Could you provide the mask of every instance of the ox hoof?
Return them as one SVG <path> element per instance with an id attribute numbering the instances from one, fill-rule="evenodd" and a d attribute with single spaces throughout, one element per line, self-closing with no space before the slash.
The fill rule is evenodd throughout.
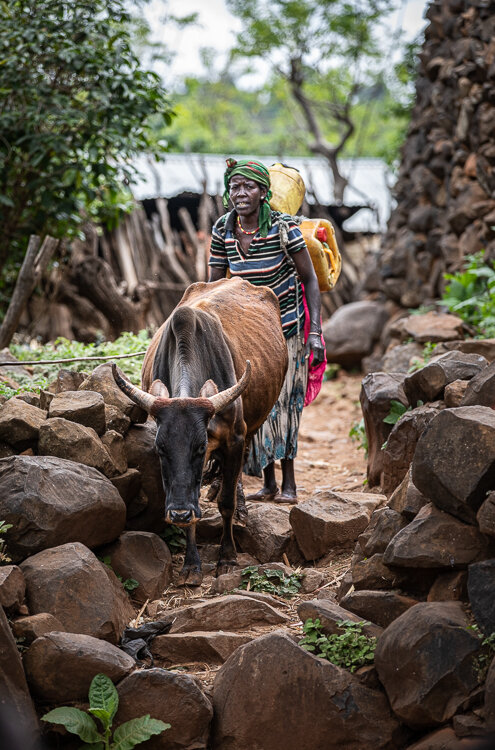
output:
<path id="1" fill-rule="evenodd" d="M 202 584 L 203 576 L 202 572 L 200 570 L 192 568 L 183 568 L 178 577 L 177 586 L 199 586 Z"/>
<path id="2" fill-rule="evenodd" d="M 238 565 L 236 560 L 231 561 L 222 561 L 217 564 L 216 572 L 216 576 L 218 577 L 224 574 L 231 573 L 237 569 Z"/>
<path id="3" fill-rule="evenodd" d="M 234 514 L 233 518 L 233 522 L 234 526 L 243 528 L 246 527 L 248 519 L 248 512 L 245 506 L 241 508 L 237 508 Z"/>

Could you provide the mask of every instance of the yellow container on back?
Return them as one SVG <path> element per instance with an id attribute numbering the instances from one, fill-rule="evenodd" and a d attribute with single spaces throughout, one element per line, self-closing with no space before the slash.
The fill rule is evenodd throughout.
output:
<path id="1" fill-rule="evenodd" d="M 292 215 L 295 215 L 302 205 L 305 193 L 305 187 L 304 182 L 298 170 L 277 163 L 269 167 L 272 195 L 270 201 L 270 205 L 273 210 Z"/>
<path id="2" fill-rule="evenodd" d="M 334 228 L 330 221 L 323 219 L 306 219 L 299 225 L 307 246 L 318 280 L 320 291 L 328 291 L 332 289 L 340 275 L 341 267 L 341 259 L 336 240 Z M 305 187 L 304 182 L 300 174 L 296 169 L 277 163 L 269 167 L 272 195 L 270 206 L 274 210 L 291 215 L 295 215 L 302 205 L 305 193 Z M 325 228 L 328 248 L 317 237 L 318 228 Z"/>

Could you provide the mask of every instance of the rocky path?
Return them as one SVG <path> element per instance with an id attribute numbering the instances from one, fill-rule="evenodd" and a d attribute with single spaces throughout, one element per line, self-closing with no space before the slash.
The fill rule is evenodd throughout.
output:
<path id="1" fill-rule="evenodd" d="M 301 559 L 292 563 L 293 570 L 307 570 L 305 591 L 290 599 L 264 594 L 252 594 L 251 603 L 260 602 L 269 608 L 261 614 L 259 622 L 243 622 L 243 612 L 239 610 L 238 594 L 231 594 L 236 585 L 227 581 L 220 586 L 226 592 L 213 594 L 212 587 L 219 587 L 213 575 L 216 545 L 209 543 L 202 546 L 201 553 L 206 574 L 202 586 L 198 588 L 178 588 L 172 584 L 165 591 L 161 599 L 149 604 L 141 622 L 169 617 L 171 609 L 181 617 L 185 607 L 207 605 L 215 599 L 222 599 L 224 606 L 220 615 L 214 615 L 210 625 L 206 625 L 197 632 L 158 637 L 153 648 L 156 666 L 187 673 L 199 679 L 204 689 L 209 689 L 223 660 L 221 655 L 213 653 L 217 647 L 227 653 L 236 645 L 237 639 L 249 640 L 281 628 L 298 638 L 302 636 L 302 625 L 296 609 L 304 599 L 329 598 L 335 601 L 335 593 L 350 564 L 350 551 L 332 551 L 317 562 L 315 569 Z M 359 402 L 361 376 L 341 373 L 337 379 L 325 382 L 317 399 L 304 410 L 296 469 L 296 475 L 300 502 L 309 499 L 316 489 L 332 489 L 343 491 L 362 491 L 366 475 L 366 461 L 363 453 L 349 437 L 349 429 L 362 417 Z M 244 476 L 245 493 L 259 489 L 262 480 Z M 240 566 L 257 564 L 257 560 L 247 553 L 239 553 Z M 182 564 L 182 555 L 178 554 L 174 556 L 174 581 Z M 266 622 L 272 608 L 281 615 L 280 621 Z M 206 501 L 203 505 L 206 516 L 213 516 L 216 509 Z M 279 563 L 289 562 L 284 554 Z M 277 564 L 267 563 L 264 567 L 277 567 Z M 250 510 L 255 513 L 255 504 L 250 504 Z"/>

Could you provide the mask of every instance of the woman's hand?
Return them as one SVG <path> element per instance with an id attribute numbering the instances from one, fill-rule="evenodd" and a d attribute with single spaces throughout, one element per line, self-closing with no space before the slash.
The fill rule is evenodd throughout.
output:
<path id="1" fill-rule="evenodd" d="M 325 353 L 324 345 L 322 343 L 321 334 L 317 333 L 310 333 L 307 340 L 305 348 L 305 353 L 306 357 L 309 357 L 311 352 L 313 353 L 313 359 L 312 364 L 316 366 L 322 363 L 324 359 Z"/>

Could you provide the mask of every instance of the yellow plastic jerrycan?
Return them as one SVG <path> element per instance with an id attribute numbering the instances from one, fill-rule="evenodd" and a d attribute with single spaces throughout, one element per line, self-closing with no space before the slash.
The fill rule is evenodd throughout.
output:
<path id="1" fill-rule="evenodd" d="M 305 193 L 305 184 L 298 170 L 284 165 L 280 163 L 276 163 L 269 167 L 272 195 L 270 201 L 270 205 L 273 210 L 292 215 L 295 215 L 302 205 Z"/>
<path id="2" fill-rule="evenodd" d="M 328 291 L 332 289 L 340 275 L 341 267 L 341 259 L 336 240 L 334 228 L 330 221 L 323 219 L 306 219 L 299 225 L 307 246 L 318 280 L 320 291 Z M 305 187 L 304 182 L 298 170 L 284 165 L 280 163 L 276 163 L 269 168 L 272 194 L 270 205 L 272 209 L 286 214 L 295 215 L 301 206 L 305 195 Z"/>

